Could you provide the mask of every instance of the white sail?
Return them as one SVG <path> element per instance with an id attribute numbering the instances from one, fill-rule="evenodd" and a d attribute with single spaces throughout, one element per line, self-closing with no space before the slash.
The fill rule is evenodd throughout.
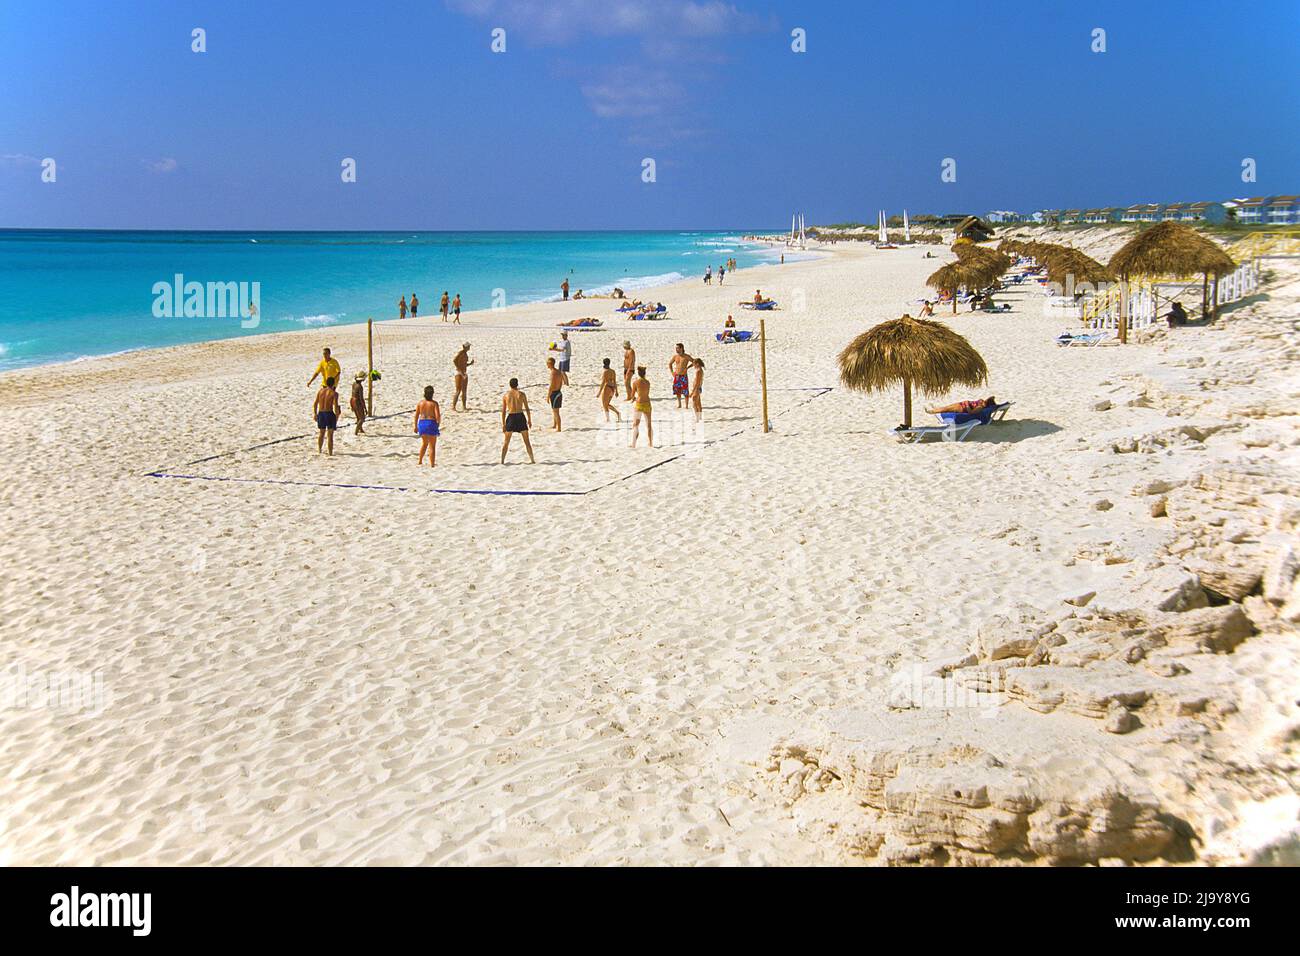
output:
<path id="1" fill-rule="evenodd" d="M 795 234 L 797 214 L 792 214 L 792 221 L 790 235 L 790 242 L 793 243 L 795 238 Z"/>
<path id="2" fill-rule="evenodd" d="M 904 242 L 910 243 L 910 226 L 907 212 L 905 208 L 903 218 Z"/>
<path id="3" fill-rule="evenodd" d="M 878 240 L 881 245 L 887 244 L 888 240 L 886 226 L 886 217 L 883 210 L 878 213 Z"/>

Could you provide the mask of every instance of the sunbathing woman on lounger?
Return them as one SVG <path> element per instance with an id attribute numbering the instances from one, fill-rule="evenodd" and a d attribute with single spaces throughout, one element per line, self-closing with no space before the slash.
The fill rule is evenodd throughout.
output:
<path id="1" fill-rule="evenodd" d="M 995 407 L 997 403 L 995 396 L 990 396 L 986 399 L 982 399 L 956 402 L 940 407 L 924 409 L 927 413 L 932 414 L 954 413 L 961 414 L 978 414 L 986 409 Z"/>

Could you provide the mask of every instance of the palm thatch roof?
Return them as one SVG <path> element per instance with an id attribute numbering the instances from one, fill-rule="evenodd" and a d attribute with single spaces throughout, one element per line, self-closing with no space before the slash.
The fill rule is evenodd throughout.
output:
<path id="1" fill-rule="evenodd" d="M 959 243 L 952 245 L 952 251 L 957 255 L 958 259 L 969 264 L 973 264 L 995 278 L 1011 267 L 1012 263 L 1009 257 L 1002 253 L 989 248 L 968 243 Z"/>
<path id="2" fill-rule="evenodd" d="M 929 394 L 942 394 L 956 385 L 979 385 L 987 380 L 988 370 L 984 361 L 966 339 L 941 322 L 906 316 L 879 324 L 853 339 L 839 354 L 840 379 L 848 389 L 863 391 L 882 390 L 900 382 L 911 384 Z"/>
<path id="3" fill-rule="evenodd" d="M 983 285 L 986 280 L 986 274 L 976 263 L 964 261 L 959 259 L 940 268 L 927 278 L 926 285 L 939 291 L 955 293 L 958 289 Z"/>
<path id="4" fill-rule="evenodd" d="M 1095 286 L 1101 283 L 1114 281 L 1115 277 L 1111 270 L 1096 260 L 1076 249 L 1064 247 L 1059 251 L 1051 255 L 1046 262 L 1046 275 L 1049 280 L 1064 286 L 1071 276 L 1075 286 L 1086 283 Z"/>
<path id="5" fill-rule="evenodd" d="M 992 237 L 994 229 L 991 225 L 975 216 L 966 216 L 957 227 L 955 231 L 958 237 L 970 238 L 975 241 L 984 241 Z"/>
<path id="6" fill-rule="evenodd" d="M 1201 273 L 1220 275 L 1232 272 L 1237 266 L 1222 249 L 1187 225 L 1175 222 L 1161 222 L 1141 231 L 1112 257 L 1109 264 L 1111 271 L 1119 275 L 1186 276 Z"/>

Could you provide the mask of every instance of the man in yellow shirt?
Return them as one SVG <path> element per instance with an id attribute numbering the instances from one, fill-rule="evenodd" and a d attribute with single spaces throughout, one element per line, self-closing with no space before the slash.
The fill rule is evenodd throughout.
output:
<path id="1" fill-rule="evenodd" d="M 324 381 L 331 378 L 336 382 L 340 381 L 340 365 L 337 360 L 333 359 L 329 348 L 323 348 L 323 357 L 309 381 L 309 387 L 318 376 Z"/>

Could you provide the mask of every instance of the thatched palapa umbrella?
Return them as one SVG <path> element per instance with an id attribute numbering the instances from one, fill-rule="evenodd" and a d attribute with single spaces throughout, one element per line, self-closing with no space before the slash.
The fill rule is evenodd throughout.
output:
<path id="1" fill-rule="evenodd" d="M 970 289 L 982 285 L 986 279 L 986 273 L 974 263 L 965 261 L 959 259 L 938 269 L 926 280 L 926 284 L 937 291 L 950 293 L 952 297 L 953 313 L 957 313 L 957 291 L 963 287 Z"/>
<path id="2" fill-rule="evenodd" d="M 958 384 L 976 386 L 987 381 L 988 371 L 984 361 L 965 338 L 941 323 L 904 315 L 900 319 L 884 322 L 859 335 L 839 355 L 840 379 L 847 388 L 860 391 L 879 391 L 901 382 L 904 389 L 904 427 L 911 427 L 911 392 L 914 385 L 928 395 L 942 394 Z"/>
<path id="3" fill-rule="evenodd" d="M 1076 249 L 1066 248 L 1048 258 L 1046 272 L 1048 280 L 1060 284 L 1069 293 L 1080 284 L 1089 284 L 1095 288 L 1102 283 L 1113 281 L 1115 276 L 1106 266 Z"/>
<path id="4" fill-rule="evenodd" d="M 1214 276 L 1216 291 L 1219 276 L 1233 271 L 1237 266 L 1222 249 L 1187 225 L 1174 222 L 1162 222 L 1143 230 L 1120 249 L 1110 260 L 1109 268 L 1121 278 L 1121 304 L 1119 324 L 1120 342 L 1127 342 L 1127 284 L 1131 275 L 1145 277 L 1203 275 L 1203 315 L 1208 313 L 1207 293 L 1210 275 Z"/>

